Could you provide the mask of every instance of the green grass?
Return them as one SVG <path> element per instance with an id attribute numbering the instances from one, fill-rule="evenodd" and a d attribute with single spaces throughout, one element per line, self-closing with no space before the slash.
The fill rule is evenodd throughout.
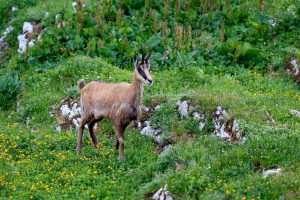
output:
<path id="1" fill-rule="evenodd" d="M 119 197 L 124 195 L 124 197 L 133 198 L 132 192 L 140 184 L 150 179 L 154 172 L 146 163 L 150 161 L 155 161 L 157 156 L 155 154 L 147 155 L 147 151 L 153 151 L 154 145 L 148 138 L 140 137 L 137 132 L 131 132 L 126 135 L 127 143 L 126 154 L 128 161 L 125 163 L 121 163 L 115 159 L 117 156 L 118 152 L 113 150 L 114 143 L 109 136 L 101 135 L 100 140 L 100 148 L 96 150 L 92 149 L 89 139 L 85 136 L 83 154 L 77 156 L 74 150 L 76 146 L 76 134 L 68 132 L 58 133 L 49 131 L 37 130 L 33 133 L 23 128 L 19 128 L 17 124 L 7 124 L 4 128 L 5 134 L 1 134 L 1 150 L 3 150 L 1 157 L 1 162 L 2 166 L 1 173 L 1 198 L 11 197 L 20 199 L 37 198 L 55 199 L 60 198 L 74 199 L 91 198 L 94 196 L 98 198 L 113 197 Z M 135 152 L 138 147 L 139 151 Z"/>

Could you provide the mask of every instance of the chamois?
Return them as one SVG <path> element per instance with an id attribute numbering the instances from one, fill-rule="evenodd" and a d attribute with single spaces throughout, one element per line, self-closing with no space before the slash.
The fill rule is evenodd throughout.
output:
<path id="1" fill-rule="evenodd" d="M 134 57 L 134 76 L 131 84 L 127 83 L 110 83 L 99 81 L 93 81 L 88 84 L 83 79 L 78 82 L 78 86 L 81 90 L 81 97 L 82 115 L 78 130 L 78 138 L 77 153 L 81 153 L 82 149 L 82 143 L 83 131 L 85 124 L 87 124 L 91 140 L 94 147 L 97 148 L 98 143 L 93 127 L 97 121 L 98 122 L 106 118 L 112 120 L 117 136 L 117 141 L 114 149 L 119 149 L 119 160 L 123 161 L 125 160 L 124 151 L 124 131 L 131 121 L 139 120 L 141 113 L 141 108 L 140 108 L 143 92 L 143 84 L 152 85 L 152 78 L 150 75 L 150 65 L 148 62 L 152 52 L 150 50 L 145 58 L 143 47 L 142 50 L 142 61 L 138 62 L 136 55 Z"/>

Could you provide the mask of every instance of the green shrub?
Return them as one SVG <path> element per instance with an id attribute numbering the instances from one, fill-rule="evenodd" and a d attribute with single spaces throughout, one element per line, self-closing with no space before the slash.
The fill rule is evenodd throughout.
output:
<path id="1" fill-rule="evenodd" d="M 281 12 L 277 15 L 270 11 L 274 9 L 281 10 L 275 6 L 287 9 L 285 4 L 280 1 L 276 4 L 270 2 L 263 11 L 258 9 L 257 2 L 241 1 L 233 3 L 229 1 L 214 1 L 209 4 L 205 3 L 195 4 L 172 3 L 168 1 L 163 4 L 159 1 L 146 2 L 138 1 L 127 1 L 119 2 L 110 0 L 107 4 L 90 1 L 74 15 L 70 2 L 63 0 L 48 3 L 41 1 L 33 1 L 35 6 L 28 8 L 29 12 L 24 12 L 17 14 L 17 19 L 12 22 L 14 27 L 21 27 L 24 21 L 35 21 L 43 28 L 48 27 L 42 40 L 37 42 L 35 47 L 28 52 L 28 56 L 13 57 L 12 63 L 19 69 L 27 68 L 48 62 L 54 63 L 66 58 L 81 55 L 106 58 L 110 63 L 125 68 L 131 68 L 130 61 L 135 53 L 139 51 L 141 47 L 149 45 L 152 49 L 153 55 L 150 62 L 153 68 L 164 70 L 172 68 L 194 66 L 202 66 L 206 68 L 205 73 L 213 74 L 237 74 L 242 73 L 245 68 L 258 70 L 266 73 L 270 67 L 278 68 L 284 61 L 273 58 L 280 57 L 280 49 L 285 46 L 286 40 L 290 41 L 288 45 L 299 49 L 297 37 L 298 12 L 299 4 L 291 7 L 287 17 Z M 19 31 L 13 31 L 8 37 L 10 46 L 16 46 L 15 38 Z M 60 19 L 55 22 L 56 13 L 61 13 Z M 273 26 L 269 22 L 277 18 L 277 24 Z M 57 23 L 65 22 L 63 28 L 58 28 Z M 50 12 L 48 19 L 44 17 L 45 10 Z M 167 60 L 164 54 L 168 48 L 169 52 Z"/>

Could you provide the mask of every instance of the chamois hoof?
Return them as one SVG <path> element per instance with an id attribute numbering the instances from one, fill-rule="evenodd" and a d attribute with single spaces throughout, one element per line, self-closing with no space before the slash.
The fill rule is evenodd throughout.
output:
<path id="1" fill-rule="evenodd" d="M 81 154 L 82 150 L 78 148 L 77 149 L 77 154 Z"/>
<path id="2" fill-rule="evenodd" d="M 127 161 L 126 160 L 125 156 L 119 156 L 119 161 L 123 162 Z"/>

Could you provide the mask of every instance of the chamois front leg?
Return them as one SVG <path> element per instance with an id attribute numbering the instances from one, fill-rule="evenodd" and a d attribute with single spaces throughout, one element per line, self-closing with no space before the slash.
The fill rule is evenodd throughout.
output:
<path id="1" fill-rule="evenodd" d="M 126 159 L 124 155 L 124 135 L 122 135 L 122 136 L 118 138 L 119 144 L 119 160 L 121 161 L 125 161 Z"/>
<path id="2" fill-rule="evenodd" d="M 91 140 L 94 147 L 95 148 L 99 147 L 98 146 L 98 141 L 94 132 L 94 128 L 93 128 L 96 122 L 97 121 L 93 121 L 90 123 L 88 123 L 88 127 Z"/>
<path id="3" fill-rule="evenodd" d="M 126 128 L 127 127 L 123 125 L 118 123 L 118 124 L 113 123 L 116 125 L 114 125 L 117 133 L 117 136 L 116 149 L 119 149 L 119 160 L 121 161 L 125 161 L 126 159 L 124 155 L 124 143 L 125 141 L 124 136 L 124 132 Z"/>

